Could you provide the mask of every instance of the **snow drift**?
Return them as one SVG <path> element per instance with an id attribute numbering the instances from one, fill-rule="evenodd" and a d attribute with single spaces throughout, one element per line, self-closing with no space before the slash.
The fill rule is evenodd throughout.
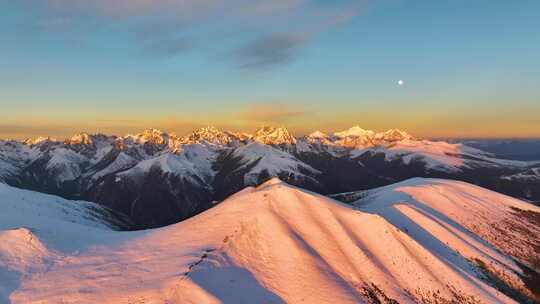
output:
<path id="1" fill-rule="evenodd" d="M 65 247 L 50 241 L 53 231 L 62 235 L 80 224 L 56 222 L 36 228 L 28 221 L 16 232 L 14 223 L 0 231 L 0 240 L 20 240 L 17 246 L 0 246 L 0 278 L 18 276 L 10 287 L 1 286 L 0 300 L 16 303 L 398 303 L 514 303 L 534 297 L 529 278 L 538 271 L 538 239 L 540 228 L 534 221 L 540 212 L 540 208 L 469 184 L 445 180 L 415 179 L 370 191 L 354 206 L 346 205 L 325 197 L 290 186 L 274 179 L 256 188 L 248 188 L 232 196 L 216 207 L 181 223 L 158 229 L 135 232 L 118 232 L 94 229 L 78 237 L 88 243 Z M 9 267 L 9 250 L 20 250 L 24 267 Z M 4 197 L 0 195 L 0 208 L 4 208 Z M 30 242 L 27 234 L 34 231 Z"/>

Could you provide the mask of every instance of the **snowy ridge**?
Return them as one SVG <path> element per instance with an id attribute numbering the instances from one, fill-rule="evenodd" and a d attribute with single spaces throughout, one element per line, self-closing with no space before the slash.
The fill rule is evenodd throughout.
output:
<path id="1" fill-rule="evenodd" d="M 28 147 L 24 145 L 20 145 L 18 142 L 12 141 L 8 141 L 0 140 L 0 182 L 11 177 L 16 177 L 21 171 L 23 166 L 32 156 L 32 150 Z"/>
<path id="2" fill-rule="evenodd" d="M 47 164 L 45 169 L 53 171 L 55 177 L 59 182 L 70 181 L 74 180 L 82 174 L 80 165 L 87 160 L 84 156 L 74 151 L 63 148 L 60 148 L 55 150 Z"/>
<path id="3" fill-rule="evenodd" d="M 502 179 L 510 180 L 514 180 L 535 181 L 540 181 L 540 167 L 536 168 L 532 168 L 526 171 L 516 174 L 505 176 L 502 177 Z"/>
<path id="4" fill-rule="evenodd" d="M 0 303 L 7 303 L 11 292 L 20 286 L 22 278 L 37 273 L 45 272 L 55 261 L 59 261 L 65 257 L 64 252 L 75 254 L 93 243 L 110 234 L 117 228 L 117 224 L 123 225 L 112 212 L 107 209 L 89 202 L 77 201 L 69 201 L 55 196 L 14 188 L 0 183 Z"/>
<path id="5" fill-rule="evenodd" d="M 96 180 L 113 173 L 122 171 L 123 170 L 131 168 L 138 163 L 137 159 L 123 152 L 120 152 L 113 162 L 103 169 L 96 172 L 90 172 L 86 175 L 91 177 L 91 179 Z"/>
<path id="6" fill-rule="evenodd" d="M 122 138 L 122 139 L 134 142 L 140 144 L 150 143 L 159 145 L 168 144 L 169 135 L 165 132 L 158 129 L 146 129 L 141 133 L 133 135 L 129 134 Z"/>
<path id="7" fill-rule="evenodd" d="M 540 253 L 537 249 L 540 244 L 540 228 L 538 219 L 533 218 L 540 216 L 540 208 L 486 189 L 461 182 L 445 180 L 416 178 L 392 185 L 368 191 L 363 198 L 355 203 L 362 211 L 379 215 L 417 240 L 432 240 L 430 250 L 441 256 L 447 256 L 452 263 L 460 263 L 452 257 L 453 252 L 457 252 L 468 261 L 474 261 L 491 274 L 496 273 L 499 279 L 524 294 L 533 297 L 532 293 L 519 279 L 525 272 L 515 261 L 519 262 L 537 271 L 540 259 Z M 434 240 L 446 240 L 442 243 Z"/>
<path id="8" fill-rule="evenodd" d="M 367 130 L 363 129 L 358 126 L 355 126 L 347 130 L 340 132 L 334 133 L 334 143 L 340 146 L 352 148 L 365 148 L 382 145 L 383 146 L 396 142 L 415 139 L 411 135 L 404 131 L 396 129 L 391 129 L 387 131 L 377 133 L 371 130 Z"/>
<path id="9" fill-rule="evenodd" d="M 354 191 L 383 185 L 415 176 L 461 179 L 520 198 L 535 202 L 540 201 L 539 180 L 531 173 L 536 163 L 497 159 L 491 154 L 464 145 L 417 139 L 402 131 L 394 129 L 378 133 L 357 127 L 331 135 L 317 132 L 296 139 L 286 128 L 264 127 L 256 131 L 254 135 L 222 131 L 213 127 L 204 127 L 183 137 L 157 129 L 149 129 L 137 134 L 122 137 L 81 133 L 65 141 L 39 140 L 22 143 L 14 141 L 0 141 L 0 180 L 14 186 L 56 194 L 69 198 L 75 197 L 105 205 L 131 217 L 137 228 L 146 228 L 169 224 L 194 215 L 247 185 L 255 185 L 272 177 L 278 177 L 294 185 L 324 194 Z M 153 210 L 162 210 L 152 213 L 152 209 L 156 204 L 162 207 Z M 173 209 L 179 212 L 164 211 Z"/>
<path id="10" fill-rule="evenodd" d="M 17 226 L 32 227 L 44 221 L 64 221 L 86 226 L 109 230 L 112 226 L 103 215 L 107 216 L 111 215 L 107 209 L 90 202 L 66 200 L 56 196 L 16 188 L 0 183 L 0 219 L 0 229 L 16 228 Z"/>
<path id="11" fill-rule="evenodd" d="M 142 178 L 142 177 L 153 169 L 157 169 L 164 174 L 170 174 L 190 180 L 197 185 L 204 178 L 192 162 L 188 161 L 183 155 L 179 155 L 166 153 L 159 156 L 139 162 L 136 166 L 126 171 L 117 174 L 117 176 L 121 178 L 126 177 L 132 177 L 136 179 Z M 197 179 L 193 179 L 193 177 L 198 177 Z"/>
<path id="12" fill-rule="evenodd" d="M 240 171 L 250 167 L 248 172 L 244 176 L 244 183 L 247 185 L 257 185 L 259 178 L 263 173 L 270 177 L 274 177 L 283 174 L 311 179 L 312 178 L 305 175 L 307 173 L 316 175 L 322 173 L 306 164 L 300 161 L 288 153 L 277 149 L 271 146 L 264 145 L 257 142 L 254 142 L 237 149 L 233 152 L 232 156 L 240 159 L 240 165 L 235 171 Z"/>
<path id="13" fill-rule="evenodd" d="M 253 134 L 228 132 L 209 126 L 195 131 L 187 136 L 179 136 L 156 129 L 148 129 L 139 134 L 108 138 L 102 135 L 89 135 L 85 133 L 81 133 L 64 142 L 69 145 L 95 145 L 98 152 L 87 161 L 97 163 L 114 145 L 117 149 L 142 148 L 141 155 L 147 154 L 142 158 L 151 158 L 162 152 L 181 153 L 187 145 L 202 145 L 212 150 L 224 150 L 240 147 L 254 141 L 265 145 L 286 146 L 287 151 L 307 152 L 312 150 L 328 152 L 338 157 L 349 154 L 352 159 L 366 152 L 384 152 L 388 161 L 400 158 L 406 163 L 413 159 L 422 159 L 430 169 L 440 169 L 444 171 L 459 171 L 461 167 L 472 167 L 468 164 L 488 166 L 509 166 L 519 168 L 530 166 L 533 162 L 506 161 L 494 158 L 488 153 L 460 144 L 455 144 L 417 139 L 402 130 L 393 129 L 379 133 L 356 126 L 341 132 L 337 132 L 330 136 L 318 131 L 304 137 L 296 138 L 285 128 L 271 127 L 262 127 Z M 37 148 L 42 143 L 61 144 L 50 139 L 39 138 L 35 140 L 27 140 L 26 145 Z M 65 163 L 74 163 L 67 159 Z M 83 153 L 77 149 L 76 153 Z M 71 172 L 66 175 L 72 176 Z M 66 151 L 58 150 L 63 153 Z M 106 138 L 97 138 L 101 136 Z"/>
<path id="14" fill-rule="evenodd" d="M 397 129 L 391 129 L 383 133 L 378 133 L 374 135 L 375 139 L 384 141 L 391 142 L 406 140 L 412 140 L 413 138 L 411 135 L 404 131 Z"/>
<path id="15" fill-rule="evenodd" d="M 515 222 L 517 212 L 540 212 L 539 208 L 469 184 L 444 180 L 416 179 L 371 191 L 370 195 L 358 203 L 360 210 L 273 179 L 257 188 L 248 188 L 234 195 L 216 207 L 186 221 L 164 228 L 142 232 L 114 233 L 104 231 L 98 241 L 74 254 L 58 248 L 60 255 L 48 255 L 47 267 L 11 268 L 21 275 L 21 283 L 14 282 L 8 297 L 14 303 L 56 303 L 61 301 L 75 303 L 128 303 L 132 302 L 165 303 L 469 303 L 516 303 L 531 294 L 523 278 L 524 272 L 513 259 L 529 264 L 527 256 L 517 255 L 520 250 L 538 259 L 538 253 L 528 251 L 539 239 L 525 240 L 527 234 L 539 236 L 539 228 L 525 221 Z M 42 227 L 39 243 L 25 248 L 28 265 L 32 266 L 33 257 L 40 257 L 48 243 L 46 231 L 53 228 Z M 516 293 L 507 292 L 512 298 L 497 290 L 483 270 L 489 270 Z M 501 247 L 502 243 L 491 237 L 497 233 L 503 238 L 519 236 L 511 243 L 513 249 Z M 504 223 L 506 219 L 517 225 L 519 233 L 507 230 L 504 225 L 500 231 L 492 225 Z M 0 253 L 0 263 L 8 259 Z M 20 238 L 28 233 L 22 230 Z"/>

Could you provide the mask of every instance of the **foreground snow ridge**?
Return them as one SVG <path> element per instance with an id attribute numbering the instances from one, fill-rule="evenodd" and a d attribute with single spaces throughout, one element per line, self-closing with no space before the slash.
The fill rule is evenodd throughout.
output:
<path id="1" fill-rule="evenodd" d="M 14 262 L 6 267 L 3 263 L 10 260 L 9 250 L 0 245 L 0 278 L 17 276 L 21 281 L 3 293 L 0 287 L 0 302 L 25 303 L 324 303 L 514 303 L 534 296 L 529 289 L 524 268 L 535 267 L 539 253 L 533 250 L 538 245 L 539 227 L 518 216 L 540 213 L 540 208 L 469 184 L 445 180 L 417 179 L 370 191 L 353 207 L 288 185 L 275 178 L 256 188 L 248 188 L 232 196 L 216 207 L 184 222 L 159 229 L 135 232 L 91 231 L 92 237 L 88 244 L 75 250 L 55 246 L 47 240 L 52 230 L 62 233 L 63 229 L 42 224 L 32 235 L 32 242 L 25 243 L 34 227 L 27 227 L 17 232 L 0 231 L 0 238 L 20 239 L 19 245 L 28 244 L 28 248 L 17 248 L 26 257 L 22 266 Z M 42 263 L 32 268 L 33 260 L 38 260 Z M 507 248 L 505 238 L 513 241 Z"/>

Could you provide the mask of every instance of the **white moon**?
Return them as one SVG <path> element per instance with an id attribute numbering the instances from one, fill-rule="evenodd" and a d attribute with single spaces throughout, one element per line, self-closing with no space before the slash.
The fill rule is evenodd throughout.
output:
<path id="1" fill-rule="evenodd" d="M 405 83 L 404 82 L 403 80 L 400 80 L 396 83 L 399 83 L 397 84 L 401 86 Z"/>

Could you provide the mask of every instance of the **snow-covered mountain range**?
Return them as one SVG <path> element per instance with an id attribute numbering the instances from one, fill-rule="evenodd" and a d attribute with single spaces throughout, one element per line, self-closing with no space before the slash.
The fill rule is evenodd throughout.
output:
<path id="1" fill-rule="evenodd" d="M 208 126 L 183 137 L 151 128 L 135 135 L 115 136 L 81 133 L 62 141 L 47 137 L 24 141 L 0 141 L 0 181 L 13 186 L 62 196 L 66 198 L 91 201 L 127 215 L 134 223 L 134 228 L 156 227 L 178 222 L 210 208 L 214 203 L 248 186 L 258 185 L 272 177 L 278 177 L 289 183 L 324 194 L 347 192 L 382 186 L 416 176 L 460 179 L 533 202 L 540 202 L 539 162 L 512 161 L 500 159 L 489 153 L 465 145 L 419 139 L 403 131 L 394 129 L 383 132 L 376 132 L 356 127 L 329 135 L 317 131 L 303 137 L 295 137 L 284 128 L 264 127 L 251 134 L 223 131 Z"/>
<path id="2" fill-rule="evenodd" d="M 272 179 L 257 187 L 249 187 L 233 195 L 215 207 L 185 221 L 164 228 L 129 232 L 114 231 L 86 211 L 86 203 L 69 203 L 59 198 L 0 185 L 0 303 L 205 303 L 333 303 L 532 303 L 539 300 L 540 260 L 540 207 L 463 182 L 437 179 L 414 178 L 395 184 L 367 191 L 359 200 L 347 205 L 323 196 Z"/>

